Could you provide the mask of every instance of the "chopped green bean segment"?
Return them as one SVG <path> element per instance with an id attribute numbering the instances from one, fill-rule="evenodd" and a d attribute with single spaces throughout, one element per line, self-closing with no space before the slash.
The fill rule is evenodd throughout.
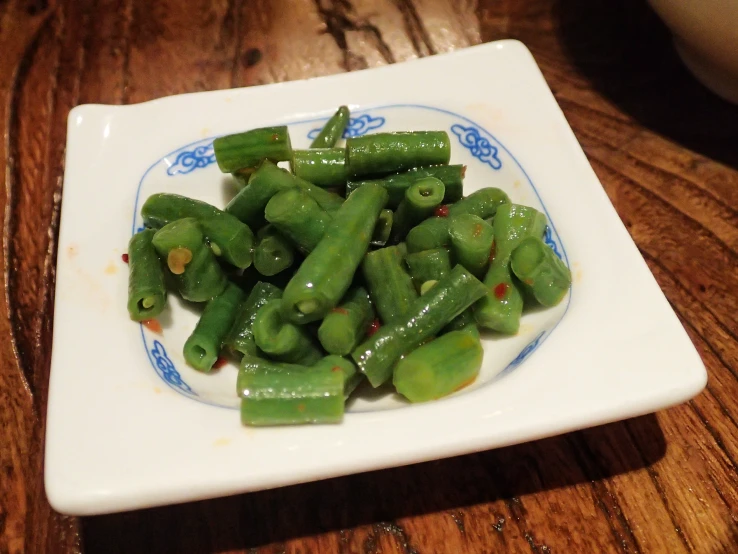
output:
<path id="1" fill-rule="evenodd" d="M 184 218 L 169 223 L 157 231 L 153 237 L 152 243 L 160 257 L 165 260 L 178 290 L 181 296 L 186 300 L 194 302 L 204 302 L 222 293 L 228 282 L 212 251 L 208 246 L 197 220 L 193 218 Z"/>
<path id="2" fill-rule="evenodd" d="M 350 112 L 348 106 L 340 106 L 336 112 L 327 122 L 318 135 L 313 141 L 309 147 L 313 149 L 322 148 L 332 148 L 341 139 L 346 128 L 350 120 Z"/>
<path id="3" fill-rule="evenodd" d="M 474 318 L 473 308 L 469 308 L 453 319 L 453 320 L 441 330 L 440 334 L 445 334 L 454 331 L 463 331 L 468 332 L 478 338 L 480 337 L 479 329 Z"/>
<path id="4" fill-rule="evenodd" d="M 445 186 L 442 181 L 434 177 L 426 177 L 411 185 L 407 190 L 403 199 L 397 209 L 395 216 L 395 221 L 392 233 L 393 241 L 397 242 L 404 239 L 410 229 L 431 216 L 436 208 L 442 203 L 445 192 Z"/>
<path id="5" fill-rule="evenodd" d="M 191 217 L 197 220 L 214 253 L 236 267 L 243 269 L 252 264 L 253 234 L 250 228 L 233 216 L 207 203 L 175 194 L 158 193 L 150 196 L 141 208 L 142 217 L 146 226 L 158 229 L 171 222 L 184 218 Z"/>
<path id="6" fill-rule="evenodd" d="M 465 212 L 449 218 L 449 234 L 451 245 L 451 250 L 457 263 L 462 265 L 478 278 L 483 278 L 489 265 L 494 241 L 494 228 L 477 216 Z"/>
<path id="7" fill-rule="evenodd" d="M 235 319 L 224 341 L 224 345 L 234 351 L 247 355 L 257 356 L 259 352 L 253 336 L 253 324 L 258 310 L 269 301 L 281 298 L 282 292 L 279 288 L 272 284 L 260 281 L 255 284 L 245 301 L 240 306 Z"/>
<path id="8" fill-rule="evenodd" d="M 295 258 L 295 252 L 291 242 L 282 235 L 274 225 L 269 224 L 261 228 L 257 234 L 258 243 L 254 252 L 254 266 L 259 273 L 265 276 L 272 276 L 278 274 L 293 265 Z"/>
<path id="9" fill-rule="evenodd" d="M 366 290 L 360 286 L 349 290 L 338 307 L 331 310 L 324 318 L 318 330 L 318 337 L 321 344 L 327 352 L 341 356 L 348 355 L 365 336 L 369 325 L 373 319 L 373 312 L 370 300 Z"/>
<path id="10" fill-rule="evenodd" d="M 380 213 L 372 235 L 370 243 L 373 246 L 377 246 L 381 247 L 385 246 L 390 237 L 392 230 L 394 219 L 394 211 L 387 209 L 383 209 Z"/>
<path id="11" fill-rule="evenodd" d="M 402 250 L 396 246 L 390 246 L 367 253 L 362 264 L 363 275 L 367 284 L 372 301 L 377 312 L 383 323 L 391 323 L 404 316 L 411 308 L 418 295 L 413 284 L 412 279 L 405 269 Z"/>
<path id="12" fill-rule="evenodd" d="M 321 148 L 306 150 L 294 150 L 291 166 L 293 172 L 296 176 L 317 186 L 325 188 L 345 186 L 347 179 L 345 160 L 345 148 Z"/>
<path id="13" fill-rule="evenodd" d="M 407 235 L 406 240 L 407 249 L 409 253 L 415 253 L 438 248 L 447 248 L 450 244 L 450 240 L 448 231 L 449 227 L 449 221 L 447 217 L 431 217 L 411 229 Z"/>
<path id="14" fill-rule="evenodd" d="M 380 186 L 367 186 L 352 194 L 335 214 L 323 237 L 316 247 L 306 258 L 286 287 L 283 298 L 282 307 L 285 318 L 293 322 L 302 324 L 321 319 L 333 308 L 337 305 L 350 286 L 355 272 L 368 248 L 371 235 L 380 212 L 386 203 L 388 193 Z"/>
<path id="15" fill-rule="evenodd" d="M 475 320 L 482 327 L 508 334 L 518 333 L 523 306 L 523 298 L 517 284 L 513 280 L 510 268 L 510 258 L 513 250 L 528 236 L 540 237 L 546 228 L 546 219 L 544 215 L 533 208 L 514 204 L 503 204 L 498 210 L 494 220 L 495 252 L 486 276 L 484 282 L 488 289 L 487 294 L 475 306 Z"/>
<path id="16" fill-rule="evenodd" d="M 265 214 L 267 221 L 273 225 L 287 238 L 304 253 L 309 253 L 317 246 L 332 218 L 307 192 L 297 187 L 279 192 L 270 200 L 266 207 Z"/>
<path id="17" fill-rule="evenodd" d="M 327 355 L 311 367 L 314 369 L 326 367 L 334 371 L 339 369 L 343 372 L 344 380 L 344 397 L 347 399 L 360 383 L 363 379 L 363 375 L 358 370 L 355 364 L 350 360 L 344 357 L 336 355 Z"/>
<path id="18" fill-rule="evenodd" d="M 286 126 L 261 128 L 217 138 L 212 142 L 217 164 L 223 173 L 232 173 L 243 169 L 255 168 L 264 160 L 269 160 L 273 162 L 288 161 L 292 156 L 292 151 L 290 137 Z"/>
<path id="19" fill-rule="evenodd" d="M 382 326 L 378 331 L 353 351 L 352 357 L 373 387 L 378 387 L 390 378 L 395 365 L 403 355 L 407 354 L 437 333 L 452 320 L 475 302 L 485 295 L 486 289 L 483 284 L 458 264 L 429 291 L 415 301 L 406 315 L 394 323 Z"/>
<path id="20" fill-rule="evenodd" d="M 344 397 L 348 397 L 363 379 L 363 375 L 358 370 L 355 364 L 350 360 L 341 356 L 329 355 L 322 358 L 311 366 L 274 361 L 251 355 L 244 355 L 239 370 L 236 389 L 238 397 L 242 397 L 249 384 L 249 375 L 255 373 L 280 372 L 284 373 L 295 372 L 310 372 L 316 368 L 329 369 L 333 371 L 342 370 L 344 381 Z"/>
<path id="21" fill-rule="evenodd" d="M 448 164 L 450 157 L 450 143 L 448 135 L 445 131 L 415 131 L 411 132 L 385 133 L 370 134 L 346 139 L 346 160 L 348 173 L 352 178 L 368 175 L 379 175 L 408 170 L 418 167 L 441 164 Z"/>
<path id="22" fill-rule="evenodd" d="M 235 319 L 244 296 L 243 291 L 235 285 L 229 284 L 223 292 L 208 302 L 194 330 L 185 343 L 183 353 L 185 361 L 191 366 L 199 371 L 210 372 L 214 363 L 216 362 L 227 335 Z"/>
<path id="23" fill-rule="evenodd" d="M 409 254 L 405 257 L 405 261 L 409 269 L 409 272 L 418 290 L 424 282 L 432 280 L 438 280 L 451 271 L 451 264 L 449 252 L 446 248 L 435 248 Z"/>
<path id="24" fill-rule="evenodd" d="M 536 236 L 525 238 L 513 251 L 511 258 L 511 269 L 520 281 L 522 286 L 530 292 L 541 306 L 551 307 L 557 305 L 563 298 L 571 285 L 571 272 L 564 262 L 556 255 L 552 249 Z"/>
<path id="25" fill-rule="evenodd" d="M 398 392 L 412 402 L 423 402 L 440 398 L 450 394 L 466 386 L 475 380 L 481 368 L 483 351 L 479 338 L 462 331 L 452 331 L 437 338 L 411 352 L 398 362 L 393 377 L 393 383 Z"/>
<path id="26" fill-rule="evenodd" d="M 492 187 L 486 187 L 478 190 L 466 197 L 453 204 L 448 206 L 448 211 L 449 217 L 464 213 L 471 214 L 484 219 L 494 216 L 501 205 L 510 203 L 510 199 L 506 193 L 500 189 Z"/>
<path id="27" fill-rule="evenodd" d="M 281 300 L 270 300 L 257 311 L 253 324 L 252 329 L 256 345 L 264 352 L 280 361 L 310 365 L 322 357 L 322 353 L 304 328 L 284 320 L 281 314 Z"/>
<path id="28" fill-rule="evenodd" d="M 343 202 L 341 197 L 301 179 L 284 169 L 280 168 L 270 161 L 264 161 L 250 177 L 248 185 L 241 190 L 226 206 L 225 211 L 233 215 L 254 229 L 260 228 L 264 223 L 264 211 L 269 200 L 280 191 L 293 188 L 300 188 L 304 190 L 326 211 L 332 212 L 340 208 Z"/>
<path id="29" fill-rule="evenodd" d="M 349 181 L 346 186 L 346 195 L 348 196 L 361 186 L 372 183 L 382 185 L 389 193 L 388 207 L 396 209 L 404 197 L 407 189 L 418 180 L 428 177 L 434 177 L 442 181 L 445 187 L 444 203 L 449 204 L 460 200 L 463 195 L 463 182 L 466 166 L 460 165 L 439 165 L 413 169 L 406 172 L 388 176 L 380 179 Z"/>
<path id="30" fill-rule="evenodd" d="M 134 235 L 130 240 L 128 248 L 129 277 L 127 309 L 131 318 L 135 321 L 142 321 L 155 318 L 160 314 L 166 305 L 167 295 L 164 273 L 161 262 L 153 245 L 152 241 L 155 231 L 151 229 L 146 229 Z"/>
<path id="31" fill-rule="evenodd" d="M 309 423 L 337 423 L 342 420 L 344 412 L 344 396 L 345 378 L 342 370 L 335 371 L 333 367 L 321 366 L 305 370 L 269 371 L 243 371 L 239 376 L 239 381 L 241 396 L 241 420 L 243 424 L 255 426 L 304 424 Z"/>

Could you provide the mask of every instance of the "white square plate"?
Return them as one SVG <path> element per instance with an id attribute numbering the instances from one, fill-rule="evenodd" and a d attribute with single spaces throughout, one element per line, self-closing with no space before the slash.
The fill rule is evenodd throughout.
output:
<path id="1" fill-rule="evenodd" d="M 176 96 L 130 106 L 81 105 L 70 112 L 57 269 L 57 282 L 44 483 L 52 507 L 66 514 L 96 514 L 226 495 L 422 461 L 513 444 L 651 412 L 687 400 L 705 387 L 705 368 L 605 194 L 527 48 L 515 41 L 505 41 L 382 68 L 298 82 Z M 574 281 L 571 293 L 559 307 L 525 315 L 518 337 L 485 339 L 484 368 L 476 384 L 446 399 L 412 407 L 388 395 L 370 395 L 352 402 L 343 424 L 252 429 L 240 426 L 235 395 L 236 368 L 228 366 L 213 375 L 200 374 L 185 365 L 180 350 L 197 317 L 174 298 L 161 320 L 165 329 L 160 336 L 130 321 L 126 312 L 127 270 L 120 258 L 132 233 L 142 224 L 137 212 L 149 193 L 164 191 L 189 195 L 224 206 L 233 191 L 214 163 L 212 137 L 266 125 L 288 124 L 296 147 L 306 147 L 311 136 L 340 103 L 352 105 L 351 136 L 378 130 L 445 129 L 452 139 L 452 163 L 467 163 L 466 194 L 484 186 L 500 186 L 516 201 L 544 210 L 550 223 L 546 239 L 571 266 Z"/>

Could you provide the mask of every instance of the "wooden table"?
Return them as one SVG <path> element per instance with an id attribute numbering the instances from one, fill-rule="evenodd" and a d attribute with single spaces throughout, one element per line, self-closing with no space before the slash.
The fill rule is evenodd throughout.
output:
<path id="1" fill-rule="evenodd" d="M 725 104 L 695 83 L 676 60 L 666 31 L 642 1 L 542 0 L 515 1 L 385 0 L 0 0 L 0 122 L 3 132 L 0 169 L 6 192 L 0 199 L 4 214 L 0 311 L 0 552 L 191 552 L 316 553 L 667 552 L 738 552 L 738 427 L 738 112 L 738 107 Z M 521 39 L 531 49 L 609 196 L 706 363 L 711 377 L 706 391 L 691 402 L 661 413 L 528 444 L 441 461 L 217 500 L 109 516 L 74 519 L 53 513 L 46 502 L 42 481 L 44 423 L 52 327 L 54 273 L 67 114 L 76 104 L 137 102 L 177 93 L 260 84 L 372 67 L 509 37 Z"/>

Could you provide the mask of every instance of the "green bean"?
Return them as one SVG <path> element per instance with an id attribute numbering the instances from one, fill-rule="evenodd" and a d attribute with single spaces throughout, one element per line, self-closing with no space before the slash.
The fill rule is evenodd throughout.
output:
<path id="1" fill-rule="evenodd" d="M 350 119 L 350 114 L 348 106 L 340 106 L 336 112 L 327 122 L 318 135 L 311 144 L 309 148 L 329 148 L 334 147 L 337 142 L 341 139 Z"/>
<path id="2" fill-rule="evenodd" d="M 505 192 L 497 188 L 491 187 L 487 187 L 478 190 L 466 197 L 453 204 L 448 206 L 448 216 L 452 217 L 462 213 L 475 215 L 483 219 L 494 216 L 501 205 L 510 203 L 510 199 Z"/>
<path id="3" fill-rule="evenodd" d="M 557 305 L 563 298 L 571 285 L 571 272 L 564 262 L 539 237 L 529 237 L 521 242 L 513 251 L 511 257 L 511 270 L 520 280 L 523 288 L 528 289 L 541 306 L 551 307 Z"/>
<path id="4" fill-rule="evenodd" d="M 259 281 L 254 285 L 245 301 L 239 308 L 237 315 L 224 341 L 224 345 L 242 354 L 255 356 L 259 354 L 253 335 L 253 325 L 258 309 L 271 300 L 280 299 L 282 295 L 282 290 L 272 284 Z"/>
<path id="5" fill-rule="evenodd" d="M 341 356 L 348 355 L 365 336 L 369 325 L 373 319 L 373 312 L 370 300 L 366 290 L 360 286 L 349 290 L 342 300 L 340 305 L 325 316 L 318 330 L 318 337 L 321 344 L 327 352 Z"/>
<path id="6" fill-rule="evenodd" d="M 252 328 L 254 339 L 258 347 L 269 355 L 281 361 L 309 365 L 321 358 L 322 353 L 304 328 L 284 320 L 281 314 L 281 300 L 274 299 L 268 302 L 257 311 Z"/>
<path id="7" fill-rule="evenodd" d="M 396 209 L 404 197 L 407 189 L 414 183 L 421 179 L 428 177 L 434 177 L 442 181 L 445 187 L 444 203 L 450 204 L 461 199 L 463 195 L 463 182 L 466 166 L 460 165 L 439 165 L 414 169 L 406 172 L 388 176 L 381 179 L 354 181 L 349 181 L 346 186 L 346 196 L 348 196 L 361 186 L 372 183 L 379 184 L 386 188 L 389 194 L 388 207 Z"/>
<path id="8" fill-rule="evenodd" d="M 264 211 L 269 200 L 278 192 L 292 188 L 300 188 L 306 191 L 325 211 L 332 212 L 336 210 L 342 205 L 343 201 L 340 196 L 322 189 L 297 177 L 269 161 L 264 161 L 249 179 L 249 183 L 230 201 L 225 210 L 256 230 L 264 224 Z"/>
<path id="9" fill-rule="evenodd" d="M 403 318 L 410 309 L 418 296 L 410 276 L 404 268 L 403 255 L 401 249 L 396 246 L 390 246 L 367 253 L 362 264 L 363 275 L 367 284 L 374 307 L 383 323 L 392 323 L 397 320 Z"/>
<path id="10" fill-rule="evenodd" d="M 483 351 L 479 338 L 462 331 L 452 331 L 437 338 L 411 352 L 397 363 L 393 378 L 393 383 L 398 392 L 412 402 L 423 402 L 440 398 L 450 394 L 466 386 L 475 380 L 481 368 Z"/>
<path id="11" fill-rule="evenodd" d="M 493 188 L 485 188 L 477 191 L 466 198 L 454 204 L 447 206 L 447 217 L 433 217 L 424 221 L 409 231 L 406 240 L 409 252 L 413 253 L 435 248 L 449 246 L 450 240 L 448 233 L 450 218 L 463 214 L 470 214 L 475 215 L 483 219 L 494 215 L 499 207 L 510 203 L 507 195 L 499 189 Z"/>
<path id="12" fill-rule="evenodd" d="M 404 317 L 391 324 L 385 325 L 355 349 L 352 355 L 360 370 L 368 379 L 372 386 L 377 387 L 388 380 L 397 361 L 437 333 L 452 320 L 476 301 L 485 295 L 486 289 L 483 284 L 461 266 L 457 265 L 445 276 L 425 295 L 417 299 Z"/>
<path id="13" fill-rule="evenodd" d="M 162 311 L 166 305 L 167 297 L 164 274 L 160 260 L 154 247 L 152 241 L 155 231 L 151 229 L 146 229 L 132 236 L 129 242 L 128 249 L 129 277 L 127 309 L 131 318 L 135 321 L 141 321 L 156 318 Z"/>
<path id="14" fill-rule="evenodd" d="M 196 218 L 204 234 L 215 254 L 236 267 L 243 269 L 252 264 L 253 234 L 250 228 L 233 216 L 207 203 L 175 194 L 158 193 L 150 196 L 142 206 L 141 213 L 145 224 L 149 227 L 158 229 L 169 223 L 182 218 L 191 217 Z"/>
<path id="15" fill-rule="evenodd" d="M 275 372 L 279 373 L 300 372 L 309 373 L 315 369 L 329 369 L 333 371 L 342 371 L 344 380 L 344 396 L 347 398 L 360 382 L 364 378 L 351 360 L 335 355 L 329 355 L 322 358 L 311 366 L 274 361 L 250 355 L 244 355 L 240 367 L 237 379 L 237 396 L 243 397 L 249 385 L 249 375 L 255 373 L 266 373 Z"/>
<path id="16" fill-rule="evenodd" d="M 333 308 L 337 305 L 351 284 L 355 272 L 368 248 L 371 235 L 379 215 L 387 200 L 387 192 L 380 186 L 367 186 L 354 193 L 335 214 L 323 237 L 316 247 L 306 258 L 285 289 L 282 305 L 285 318 L 296 323 L 306 323 L 321 319 Z"/>
<path id="17" fill-rule="evenodd" d="M 342 420 L 344 411 L 344 397 L 345 379 L 343 371 L 325 366 L 306 368 L 301 367 L 273 370 L 263 370 L 262 367 L 270 364 L 255 363 L 245 355 L 238 381 L 241 398 L 241 420 L 244 425 L 258 426 L 315 423 L 337 423 Z M 253 370 L 249 367 L 255 365 L 258 369 Z"/>
<path id="18" fill-rule="evenodd" d="M 277 229 L 274 225 L 269 224 L 261 228 L 257 234 L 258 243 L 254 252 L 254 266 L 259 273 L 266 276 L 272 276 L 281 272 L 290 267 L 294 263 L 295 255 L 294 249 L 292 245 Z"/>
<path id="19" fill-rule="evenodd" d="M 407 170 L 418 167 L 441 164 L 448 164 L 450 157 L 450 143 L 448 135 L 445 131 L 416 131 L 412 132 L 384 133 L 372 134 L 346 139 L 346 161 L 348 173 L 352 178 L 368 175 L 378 175 Z"/>
<path id="20" fill-rule="evenodd" d="M 355 364 L 349 359 L 336 355 L 327 355 L 311 367 L 311 369 L 327 367 L 334 371 L 338 369 L 342 371 L 344 378 L 344 397 L 347 399 L 360 383 L 364 376 L 358 370 Z"/>
<path id="21" fill-rule="evenodd" d="M 157 231 L 153 237 L 152 243 L 160 257 L 165 260 L 178 290 L 184 299 L 194 302 L 204 302 L 222 293 L 227 284 L 227 280 L 213 253 L 206 243 L 205 238 L 195 218 L 183 218 L 168 224 Z"/>
<path id="22" fill-rule="evenodd" d="M 436 248 L 409 254 L 405 257 L 405 261 L 409 269 L 410 274 L 417 289 L 425 282 L 431 280 L 438 280 L 447 274 L 451 269 L 451 264 L 448 250 L 444 248 Z"/>
<path id="23" fill-rule="evenodd" d="M 498 210 L 494 220 L 495 252 L 486 276 L 484 282 L 488 289 L 487 294 L 475 306 L 475 320 L 482 327 L 508 334 L 514 334 L 518 332 L 523 306 L 523 298 L 519 287 L 513 280 L 510 268 L 510 258 L 513 250 L 528 236 L 540 237 L 546 228 L 546 219 L 543 214 L 532 208 L 514 204 L 503 204 Z"/>
<path id="24" fill-rule="evenodd" d="M 494 229 L 482 219 L 474 215 L 465 212 L 449 218 L 449 235 L 451 243 L 451 250 L 457 263 L 461 264 L 474 275 L 479 278 L 483 278 L 489 265 L 494 241 Z"/>
<path id="25" fill-rule="evenodd" d="M 471 307 L 464 311 L 441 330 L 440 334 L 445 334 L 454 331 L 464 331 L 470 333 L 478 339 L 480 336 L 479 330 L 474 318 L 473 307 Z"/>
<path id="26" fill-rule="evenodd" d="M 279 126 L 255 129 L 241 133 L 216 138 L 213 143 L 213 147 L 217 163 L 221 171 L 225 173 L 231 173 L 246 168 L 253 168 L 266 159 L 274 162 L 287 161 L 291 159 L 292 151 L 290 137 L 286 126 Z"/>
<path id="27" fill-rule="evenodd" d="M 217 360 L 222 346 L 229 331 L 235 319 L 244 295 L 243 291 L 235 285 L 229 284 L 223 292 L 208 302 L 194 330 L 185 343 L 183 353 L 185 361 L 191 366 L 199 371 L 210 372 L 213 365 Z"/>
<path id="28" fill-rule="evenodd" d="M 390 237 L 392 231 L 394 219 L 394 211 L 387 209 L 383 209 L 380 214 L 376 223 L 370 243 L 373 246 L 377 246 L 381 247 L 385 246 Z"/>
<path id="29" fill-rule="evenodd" d="M 294 150 L 291 166 L 295 175 L 317 186 L 325 188 L 345 186 L 347 179 L 345 160 L 345 148 L 321 148 L 306 150 Z"/>
<path id="30" fill-rule="evenodd" d="M 436 208 L 442 203 L 445 192 L 445 186 L 442 181 L 434 177 L 428 177 L 420 180 L 410 186 L 407 190 L 403 199 L 397 209 L 392 233 L 393 241 L 397 242 L 404 239 L 410 229 L 431 216 Z"/>
<path id="31" fill-rule="evenodd" d="M 282 191 L 273 196 L 266 207 L 265 214 L 267 221 L 276 227 L 280 233 L 290 240 L 304 253 L 308 253 L 312 251 L 323 236 L 326 228 L 329 224 L 332 218 L 326 211 L 322 209 L 308 193 L 298 187 Z"/>
<path id="32" fill-rule="evenodd" d="M 409 253 L 415 253 L 438 248 L 444 248 L 450 246 L 450 240 L 448 231 L 449 227 L 449 221 L 447 217 L 431 217 L 411 229 L 408 233 L 406 239 L 407 249 Z"/>

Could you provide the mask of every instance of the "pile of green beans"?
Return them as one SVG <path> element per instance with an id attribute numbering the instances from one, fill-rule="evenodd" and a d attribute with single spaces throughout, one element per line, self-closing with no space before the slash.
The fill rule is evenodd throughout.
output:
<path id="1" fill-rule="evenodd" d="M 293 149 L 287 126 L 256 129 L 215 139 L 214 148 L 218 168 L 246 184 L 224 209 L 178 195 L 161 193 L 150 196 L 141 208 L 145 228 L 131 238 L 128 249 L 129 276 L 128 311 L 133 321 L 144 322 L 163 316 L 170 291 L 203 307 L 198 323 L 185 343 L 183 357 L 192 368 L 207 373 L 217 370 L 228 357 L 239 362 L 236 392 L 241 401 L 241 423 L 254 426 L 341 422 L 348 398 L 362 382 L 374 388 L 390 382 L 411 403 L 443 398 L 477 379 L 484 355 L 479 331 L 516 334 L 526 305 L 555 306 L 563 300 L 572 283 L 569 268 L 542 239 L 548 222 L 543 214 L 533 208 L 512 203 L 506 192 L 489 186 L 463 197 L 464 165 L 450 165 L 451 145 L 446 131 L 385 132 L 349 138 L 339 146 L 352 118 L 347 106 L 337 109 L 307 149 Z"/>

